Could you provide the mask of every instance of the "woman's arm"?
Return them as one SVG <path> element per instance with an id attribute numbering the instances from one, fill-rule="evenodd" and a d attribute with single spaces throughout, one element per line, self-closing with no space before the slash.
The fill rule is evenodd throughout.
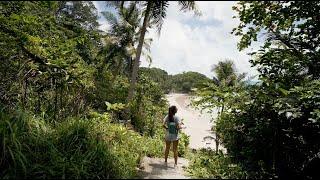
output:
<path id="1" fill-rule="evenodd" d="M 163 128 L 168 129 L 168 126 L 167 128 L 166 123 L 167 122 L 163 121 Z"/>
<path id="2" fill-rule="evenodd" d="M 179 130 L 183 128 L 181 126 L 180 123 L 177 124 L 177 129 Z"/>
<path id="3" fill-rule="evenodd" d="M 163 128 L 168 129 L 168 127 L 164 124 L 163 123 Z"/>
<path id="4" fill-rule="evenodd" d="M 176 127 L 178 130 L 182 129 L 181 124 L 183 124 L 182 120 L 181 122 L 182 118 L 180 121 L 179 119 Z"/>
<path id="5" fill-rule="evenodd" d="M 168 128 L 166 124 L 166 118 L 164 118 L 163 121 L 163 128 L 168 129 Z"/>

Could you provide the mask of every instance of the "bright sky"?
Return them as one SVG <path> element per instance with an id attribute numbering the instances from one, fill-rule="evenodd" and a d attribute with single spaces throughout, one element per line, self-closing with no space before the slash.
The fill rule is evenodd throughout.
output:
<path id="1" fill-rule="evenodd" d="M 197 17 L 191 12 L 184 13 L 180 11 L 177 2 L 170 2 L 165 21 L 162 28 L 160 38 L 157 34 L 155 30 L 151 30 L 147 37 L 153 37 L 151 49 L 152 62 L 151 67 L 157 67 L 165 70 L 170 74 L 177 74 L 186 71 L 195 71 L 204 74 L 210 78 L 214 75 L 210 70 L 213 65 L 226 58 L 234 60 L 238 72 L 246 72 L 250 75 L 256 75 L 259 73 L 253 68 L 249 62 L 250 56 L 246 55 L 253 48 L 249 48 L 243 52 L 239 52 L 237 48 L 237 43 L 240 38 L 231 34 L 232 29 L 238 25 L 239 19 L 234 19 L 231 17 L 237 14 L 231 8 L 237 1 L 201 1 L 196 2 L 203 16 Z M 99 17 L 100 30 L 106 30 L 108 26 L 103 17 Z M 99 12 L 106 9 L 103 2 L 94 2 Z M 141 66 L 148 67 L 149 63 L 141 56 Z M 255 43 L 254 50 L 258 47 Z"/>

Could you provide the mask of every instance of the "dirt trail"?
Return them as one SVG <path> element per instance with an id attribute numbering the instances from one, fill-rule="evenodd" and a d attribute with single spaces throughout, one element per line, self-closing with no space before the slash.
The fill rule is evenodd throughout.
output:
<path id="1" fill-rule="evenodd" d="M 176 115 L 183 119 L 184 125 L 186 128 L 181 130 L 190 136 L 190 143 L 189 147 L 193 149 L 208 148 L 215 149 L 215 134 L 211 132 L 211 127 L 214 122 L 211 122 L 211 115 L 214 117 L 217 116 L 215 112 L 210 115 L 207 113 L 203 113 L 188 106 L 190 102 L 189 96 L 185 94 L 169 94 L 167 96 L 170 106 L 173 105 L 177 106 L 178 110 Z M 164 158 L 151 158 L 145 157 L 142 162 L 142 169 L 140 172 L 142 178 L 147 179 L 190 179 L 186 175 L 182 168 L 188 166 L 188 161 L 182 158 L 178 158 L 178 169 L 173 169 L 174 162 L 173 158 L 168 158 L 168 166 L 166 167 L 164 163 Z M 224 152 L 224 149 L 220 147 L 219 149 L 222 149 Z"/>
<path id="2" fill-rule="evenodd" d="M 169 165 L 165 166 L 163 158 L 153 158 L 145 157 L 143 160 L 142 164 L 141 164 L 143 168 L 140 174 L 140 177 L 144 179 L 190 179 L 183 170 L 184 167 L 187 167 L 188 163 L 188 161 L 187 160 L 183 158 L 179 158 L 178 161 L 178 167 L 174 169 L 174 162 L 173 158 L 168 158 L 168 164 Z"/>

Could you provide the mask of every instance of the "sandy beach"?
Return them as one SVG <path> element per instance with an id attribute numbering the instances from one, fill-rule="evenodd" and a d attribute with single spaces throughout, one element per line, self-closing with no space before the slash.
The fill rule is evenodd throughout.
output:
<path id="1" fill-rule="evenodd" d="M 217 112 L 215 111 L 211 114 L 204 112 L 201 113 L 200 110 L 197 110 L 188 105 L 190 104 L 190 97 L 186 94 L 168 94 L 166 97 L 169 102 L 170 106 L 173 105 L 177 106 L 178 110 L 176 115 L 183 119 L 184 125 L 186 128 L 181 130 L 190 136 L 190 143 L 189 147 L 193 149 L 208 148 L 215 149 L 215 134 L 210 130 L 214 122 L 210 120 L 213 119 L 217 116 Z M 218 148 L 221 149 L 223 148 Z"/>

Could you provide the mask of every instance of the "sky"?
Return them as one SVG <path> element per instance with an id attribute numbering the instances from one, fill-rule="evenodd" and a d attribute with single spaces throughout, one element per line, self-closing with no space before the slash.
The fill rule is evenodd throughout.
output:
<path id="1" fill-rule="evenodd" d="M 257 69 L 249 64 L 250 56 L 246 54 L 258 48 L 259 42 L 252 45 L 252 47 L 240 52 L 237 48 L 237 43 L 240 39 L 231 33 L 232 29 L 239 24 L 239 20 L 232 18 L 237 13 L 232 10 L 232 6 L 236 4 L 236 1 L 200 1 L 196 4 L 203 15 L 199 17 L 195 16 L 193 12 L 183 12 L 179 11 L 179 7 L 177 2 L 171 2 L 167 11 L 167 15 L 159 37 L 154 28 L 145 36 L 153 38 L 151 49 L 152 62 L 150 66 L 160 68 L 165 70 L 170 74 L 176 74 L 188 71 L 193 71 L 201 73 L 211 78 L 215 74 L 211 71 L 212 66 L 225 59 L 230 59 L 234 61 L 236 69 L 239 73 L 246 72 L 250 76 L 258 75 Z M 99 13 L 107 9 L 103 2 L 93 1 Z M 105 31 L 109 27 L 104 18 L 100 16 L 99 21 L 100 29 Z M 141 56 L 141 66 L 145 67 L 149 67 L 149 63 Z"/>

